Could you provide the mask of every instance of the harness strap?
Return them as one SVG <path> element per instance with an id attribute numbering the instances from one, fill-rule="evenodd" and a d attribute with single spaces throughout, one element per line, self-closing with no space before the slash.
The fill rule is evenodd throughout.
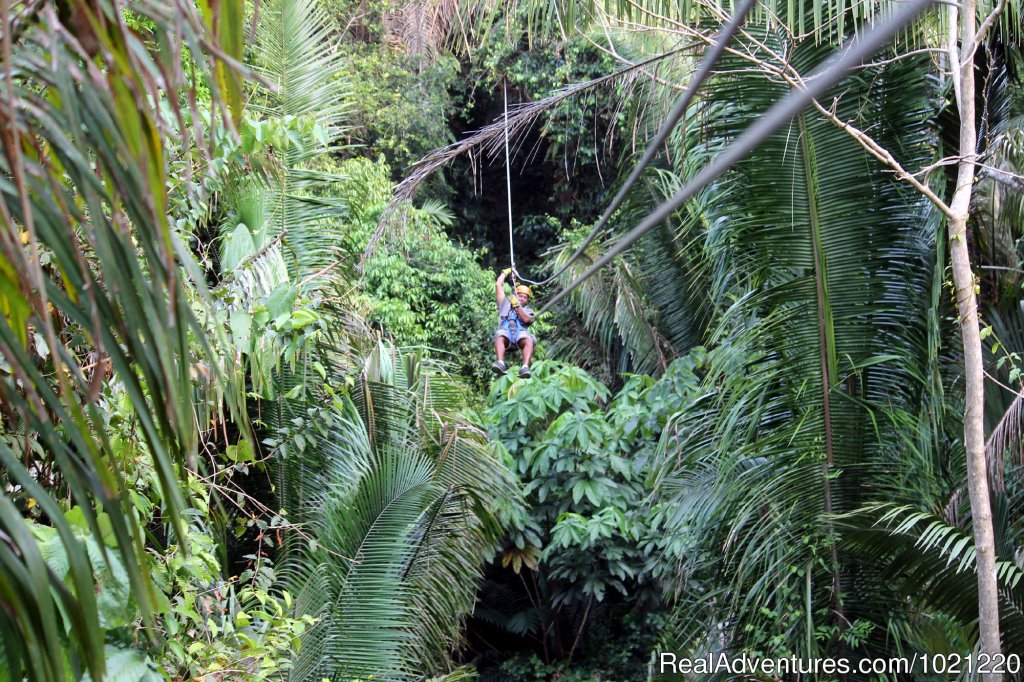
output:
<path id="1" fill-rule="evenodd" d="M 517 329 L 526 327 L 514 312 L 514 308 L 509 314 L 503 317 L 502 329 L 503 328 L 510 331 L 509 327 L 514 324 Z"/>

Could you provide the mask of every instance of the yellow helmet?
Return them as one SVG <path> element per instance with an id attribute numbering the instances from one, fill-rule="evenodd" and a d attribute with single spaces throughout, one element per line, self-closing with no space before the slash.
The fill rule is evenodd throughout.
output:
<path id="1" fill-rule="evenodd" d="M 528 286 L 524 285 L 520 285 L 515 288 L 516 293 L 523 293 L 529 298 L 532 294 L 531 290 Z"/>

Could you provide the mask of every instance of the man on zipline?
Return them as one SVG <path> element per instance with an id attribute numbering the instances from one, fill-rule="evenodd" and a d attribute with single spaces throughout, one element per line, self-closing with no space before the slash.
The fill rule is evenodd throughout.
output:
<path id="1" fill-rule="evenodd" d="M 514 344 L 521 349 L 523 357 L 522 366 L 518 374 L 520 378 L 529 378 L 531 374 L 529 366 L 536 340 L 526 328 L 534 321 L 535 315 L 527 305 L 531 292 L 530 288 L 524 285 L 516 286 L 514 297 L 510 299 L 506 297 L 503 286 L 506 278 L 511 272 L 511 267 L 502 271 L 496 282 L 496 294 L 500 325 L 494 336 L 497 360 L 492 366 L 492 370 L 499 375 L 507 374 L 507 366 L 504 361 L 505 353 L 510 344 Z"/>

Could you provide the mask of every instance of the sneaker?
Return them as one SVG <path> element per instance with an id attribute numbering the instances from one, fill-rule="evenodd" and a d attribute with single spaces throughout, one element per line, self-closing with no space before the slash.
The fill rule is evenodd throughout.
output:
<path id="1" fill-rule="evenodd" d="M 496 361 L 491 368 L 493 372 L 499 375 L 503 375 L 507 374 L 507 365 L 502 361 Z"/>
<path id="2" fill-rule="evenodd" d="M 528 365 L 523 365 L 520 370 L 518 374 L 519 378 L 531 378 L 531 373 L 530 369 Z"/>

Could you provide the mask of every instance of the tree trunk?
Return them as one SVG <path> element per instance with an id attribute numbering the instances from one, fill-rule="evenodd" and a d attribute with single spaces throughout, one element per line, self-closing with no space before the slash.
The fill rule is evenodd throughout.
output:
<path id="1" fill-rule="evenodd" d="M 1000 640 L 994 534 L 988 483 L 983 416 L 984 392 L 984 375 L 975 280 L 969 257 L 966 230 L 975 175 L 976 147 L 975 83 L 973 49 L 976 30 L 976 0 L 964 0 L 960 20 L 960 45 L 958 74 L 954 65 L 953 79 L 959 78 L 960 86 L 957 90 L 961 123 L 959 141 L 960 156 L 956 188 L 949 207 L 954 217 L 948 223 L 951 259 L 964 351 L 966 386 L 966 404 L 964 418 L 964 439 L 966 450 L 969 494 L 977 559 L 979 610 L 980 652 L 992 655 L 1000 652 Z M 1001 675 L 989 674 L 987 679 L 999 682 Z"/>

